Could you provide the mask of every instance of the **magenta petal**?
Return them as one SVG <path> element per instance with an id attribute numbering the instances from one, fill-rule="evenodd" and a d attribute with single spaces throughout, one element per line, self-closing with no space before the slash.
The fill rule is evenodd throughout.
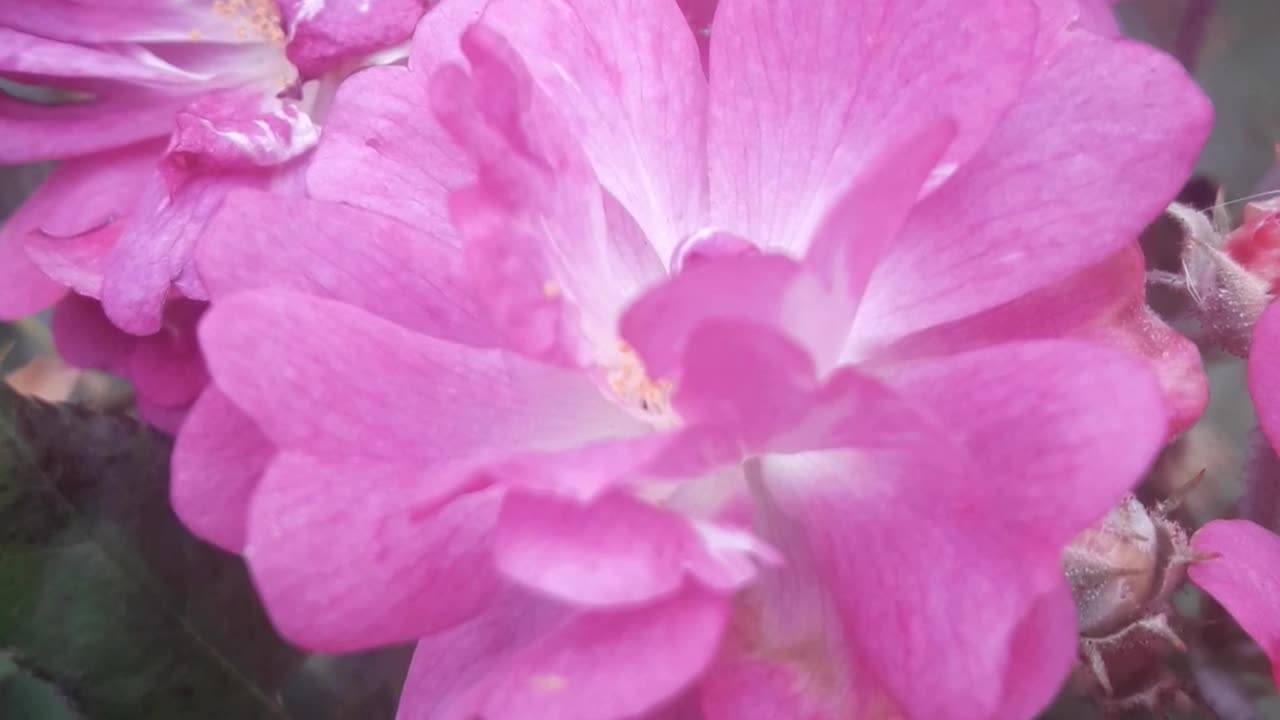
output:
<path id="1" fill-rule="evenodd" d="M 538 85 L 567 121 L 571 133 L 579 138 L 600 183 L 629 212 L 665 261 L 679 240 L 701 224 L 706 199 L 705 140 L 707 89 L 695 40 L 682 13 L 673 0 L 598 2 L 583 0 L 554 0 L 533 4 L 519 0 L 499 0 L 487 6 L 482 23 L 504 36 L 521 56 Z"/>
<path id="2" fill-rule="evenodd" d="M 1260 426 L 1273 447 L 1280 447 L 1280 303 L 1273 303 L 1255 325 L 1248 363 L 1250 393 L 1254 402 Z"/>
<path id="3" fill-rule="evenodd" d="M 17 238 L 8 231 L 8 225 L 0 229 L 0 319 L 7 320 L 19 319 L 44 309 L 58 300 L 66 291 L 64 287 L 52 281 L 31 262 Z"/>
<path id="4" fill-rule="evenodd" d="M 561 449 L 593 438 L 635 435 L 641 426 L 605 397 L 586 375 L 536 363 L 511 353 L 459 345 L 416 333 L 349 305 L 293 293 L 256 291 L 238 294 L 213 306 L 199 332 L 215 384 L 252 417 L 278 446 L 324 457 L 365 457 L 401 462 L 460 458 L 472 453 Z"/>
<path id="5" fill-rule="evenodd" d="M 494 344 L 477 303 L 467 295 L 456 276 L 461 257 L 457 248 L 389 217 L 340 204 L 320 202 L 300 197 L 287 197 L 248 188 L 237 188 L 230 193 L 221 210 L 214 215 L 197 250 L 197 269 L 212 298 L 221 299 L 237 291 L 258 288 L 293 289 L 350 303 L 410 328 L 443 338 L 481 345 Z"/>
<path id="6" fill-rule="evenodd" d="M 1125 247 L 1167 205 L 1187 176 L 1211 124 L 1212 112 L 1205 98 L 1173 59 L 1140 44 L 1110 40 L 1079 30 L 1067 33 L 1052 54 L 1040 61 L 1020 99 L 978 153 L 920 205 L 873 275 L 864 306 L 867 333 L 890 338 L 984 310 L 1056 281 Z M 1101 64 L 1114 70 L 1101 75 L 1095 71 Z"/>
<path id="7" fill-rule="evenodd" d="M 673 699 L 703 671 L 715 654 L 728 614 L 728 600 L 692 587 L 667 600 L 636 609 L 578 614 L 537 640 L 498 667 L 485 679 L 474 705 L 454 706 L 454 712 L 440 715 L 442 719 L 459 720 L 475 716 L 512 719 L 573 718 L 580 720 L 605 720 L 638 716 Z"/>
<path id="8" fill-rule="evenodd" d="M 773 0 L 721 0 L 716 12 L 711 44 L 710 159 L 712 211 L 715 224 L 771 248 L 793 248 L 810 237 L 840 192 L 866 159 L 887 143 L 916 136 L 945 117 L 958 121 L 958 136 L 941 162 L 949 167 L 962 162 L 975 152 L 1016 97 L 1030 65 L 1036 17 L 1031 3 L 1014 0 L 983 0 L 967 3 L 822 0 L 780 3 Z"/>
<path id="9" fill-rule="evenodd" d="M 1216 520 L 1196 531 L 1191 544 L 1197 552 L 1213 556 L 1190 566 L 1188 570 L 1191 580 L 1221 603 L 1238 623 L 1257 643 L 1271 660 L 1275 681 L 1280 684 L 1280 619 L 1275 610 L 1276 597 L 1280 597 L 1280 537 L 1248 520 Z"/>
<path id="10" fill-rule="evenodd" d="M 101 369 L 120 372 L 139 343 L 139 338 L 123 332 L 111 324 L 98 301 L 76 294 L 68 294 L 55 308 L 51 326 L 59 355 L 70 364 L 82 368 Z"/>
<path id="11" fill-rule="evenodd" d="M 205 303 L 184 299 L 169 302 L 165 308 L 164 325 L 159 332 L 140 339 L 123 372 L 133 381 L 139 397 L 152 404 L 171 407 L 186 407 L 193 403 L 207 385 L 208 377 L 196 338 L 196 323 L 207 307 Z"/>
<path id="12" fill-rule="evenodd" d="M 360 462 L 330 463 L 287 452 L 274 458 L 254 493 L 244 553 L 274 624 L 287 639 L 317 651 L 342 652 L 413 640 L 463 620 L 485 606 L 500 585 L 489 560 L 491 535 L 502 497 L 495 489 L 460 496 L 440 506 L 441 489 L 432 485 L 443 478 L 407 464 Z"/>
<path id="13" fill-rule="evenodd" d="M 171 476 L 171 499 L 175 511 L 188 528 L 204 539 L 232 552 L 240 552 L 244 546 L 251 498 L 274 450 L 252 421 L 216 388 L 208 388 L 195 403 L 182 426 L 174 448 Z"/>

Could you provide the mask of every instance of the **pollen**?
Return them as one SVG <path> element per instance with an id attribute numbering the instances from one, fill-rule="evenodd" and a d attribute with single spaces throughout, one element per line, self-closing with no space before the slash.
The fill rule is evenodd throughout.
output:
<path id="1" fill-rule="evenodd" d="M 542 290 L 544 296 L 550 299 L 554 299 L 560 297 L 562 294 L 562 289 L 555 281 L 548 280 L 543 283 Z"/>
<path id="2" fill-rule="evenodd" d="M 238 39 L 246 40 L 251 38 L 279 45 L 283 45 L 285 38 L 278 7 L 273 0 L 214 0 L 212 4 L 213 14 L 235 24 L 234 33 Z"/>
<path id="3" fill-rule="evenodd" d="M 201 42 L 202 38 L 201 32 L 197 29 L 192 29 L 188 34 L 189 39 L 193 42 Z"/>
<path id="4" fill-rule="evenodd" d="M 614 394 L 623 404 L 648 416 L 655 417 L 670 417 L 672 413 L 670 399 L 674 385 L 668 380 L 654 380 L 649 377 L 640 359 L 633 349 L 625 342 L 619 342 L 615 355 L 616 361 L 610 365 L 606 377 L 608 385 Z"/>
<path id="5" fill-rule="evenodd" d="M 562 675 L 556 674 L 543 674 L 534 676 L 530 680 L 531 686 L 537 691 L 545 693 L 554 693 L 563 691 L 568 685 L 568 679 Z"/>

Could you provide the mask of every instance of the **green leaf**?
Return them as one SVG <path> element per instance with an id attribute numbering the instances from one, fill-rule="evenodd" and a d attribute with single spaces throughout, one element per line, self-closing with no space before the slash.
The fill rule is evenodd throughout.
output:
<path id="1" fill-rule="evenodd" d="M 23 667 L 14 656 L 0 651 L 0 718 L 22 718 L 28 720 L 77 720 L 82 717 L 75 709 L 70 700 L 50 682 L 37 676 Z"/>
<path id="2" fill-rule="evenodd" d="M 275 693 L 300 658 L 271 631 L 240 560 L 198 541 L 183 528 L 170 509 L 167 489 L 168 441 L 128 418 L 95 414 L 71 406 L 53 406 L 19 397 L 0 384 L 0 643 L 28 661 L 90 718 L 97 720 L 218 720 L 286 717 Z"/>

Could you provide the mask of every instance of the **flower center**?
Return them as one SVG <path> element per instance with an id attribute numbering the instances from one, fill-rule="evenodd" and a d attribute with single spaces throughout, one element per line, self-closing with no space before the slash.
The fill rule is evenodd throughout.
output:
<path id="1" fill-rule="evenodd" d="M 235 23 L 234 31 L 237 38 L 243 40 L 253 38 L 279 45 L 284 45 L 285 37 L 281 24 L 281 16 L 274 0 L 214 0 L 212 7 L 214 14 L 230 22 Z"/>
<path id="2" fill-rule="evenodd" d="M 615 398 L 625 407 L 646 420 L 660 427 L 671 427 L 678 423 L 678 419 L 671 406 L 672 382 L 664 380 L 655 381 L 648 376 L 638 355 L 626 342 L 619 341 L 611 361 L 605 365 L 605 379 Z"/>

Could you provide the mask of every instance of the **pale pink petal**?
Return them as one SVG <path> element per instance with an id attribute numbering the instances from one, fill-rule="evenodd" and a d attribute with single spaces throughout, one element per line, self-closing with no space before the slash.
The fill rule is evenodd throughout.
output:
<path id="1" fill-rule="evenodd" d="M 835 342 L 843 341 L 851 332 L 856 311 L 871 275 L 887 245 L 891 244 L 905 222 L 932 171 L 956 136 L 956 126 L 949 118 L 899 142 L 885 143 L 879 154 L 868 161 L 836 199 L 814 234 L 804 258 L 804 264 L 834 290 L 833 312 L 843 312 L 839 333 L 831 333 Z M 818 354 L 815 358 L 823 367 L 833 363 L 841 347 L 832 342 L 835 352 Z"/>
<path id="2" fill-rule="evenodd" d="M 230 193 L 221 210 L 212 217 L 196 253 L 197 270 L 212 299 L 222 299 L 237 291 L 260 288 L 292 289 L 338 300 L 360 307 L 412 329 L 474 345 L 493 345 L 494 339 L 477 304 L 461 286 L 459 249 L 389 217 L 340 204 L 286 196 L 239 187 Z"/>
<path id="3" fill-rule="evenodd" d="M 306 0 L 289 0 L 280 3 L 284 23 L 291 31 L 287 51 L 288 56 L 303 77 L 317 77 L 331 70 L 341 70 L 371 54 L 408 41 L 426 8 L 425 0 L 332 0 L 318 3 Z"/>
<path id="4" fill-rule="evenodd" d="M 1027 73 L 1036 18 L 1031 4 L 1022 0 L 981 0 L 969 3 L 823 0 L 781 3 L 770 0 L 722 0 L 716 13 L 711 44 L 710 159 L 712 218 L 715 224 L 768 247 L 793 249 L 798 255 L 840 192 L 882 144 L 913 136 L 948 116 L 959 123 L 957 138 L 943 159 L 944 170 L 971 157 L 1015 98 Z"/>
<path id="5" fill-rule="evenodd" d="M 1123 248 L 1168 204 L 1188 174 L 1211 123 L 1211 107 L 1176 61 L 1148 47 L 1078 31 L 1068 33 L 1048 58 L 1041 59 L 1022 96 L 977 155 L 921 204 L 872 277 L 857 325 L 862 335 L 891 338 L 990 308 L 1062 278 Z M 1113 70 L 1102 74 L 1093 71 L 1102 64 Z"/>
<path id="6" fill-rule="evenodd" d="M 27 236 L 24 243 L 27 261 L 32 264 L 49 279 L 78 294 L 96 298 L 101 296 L 103 279 L 112 253 L 127 222 L 127 218 L 120 222 L 114 221 L 74 237 L 58 238 L 37 230 Z"/>
<path id="7" fill-rule="evenodd" d="M 511 454 L 538 449 L 558 449 L 595 438 L 634 435 L 644 427 L 603 396 L 588 376 L 529 361 L 513 353 L 462 346 L 417 333 L 348 305 L 292 293 L 249 291 L 215 304 L 201 326 L 201 339 L 214 382 L 259 424 L 267 436 L 282 448 L 308 451 L 320 457 L 364 457 L 403 462 L 438 460 L 500 450 Z"/>
<path id="8" fill-rule="evenodd" d="M 1271 661 L 1276 682 L 1280 684 L 1280 619 L 1275 610 L 1276 597 L 1280 595 L 1280 537 L 1247 520 L 1216 520 L 1196 532 L 1192 540 L 1194 550 L 1212 557 L 1191 565 L 1188 571 L 1191 580 L 1217 600 L 1262 649 Z"/>
<path id="9" fill-rule="evenodd" d="M 493 669 L 465 701 L 452 703 L 440 720 L 460 720 L 477 716 L 514 719 L 557 718 L 580 720 L 605 720 L 638 716 L 676 698 L 713 659 L 729 611 L 726 599 L 691 587 L 667 600 L 635 609 L 577 614 L 533 642 Z"/>
<path id="10" fill-rule="evenodd" d="M 1165 391 L 1170 438 L 1188 429 L 1198 419 L 1208 400 L 1208 385 L 1196 345 L 1164 323 L 1145 303 L 1146 275 L 1142 253 L 1134 243 L 1119 252 L 1060 281 L 983 312 L 903 337 L 884 347 L 854 349 L 860 353 L 882 360 L 904 359 L 957 352 L 1014 340 L 1066 337 L 1094 340 L 1148 360 Z"/>
<path id="11" fill-rule="evenodd" d="M 272 447 L 253 422 L 216 388 L 209 387 L 192 407 L 177 437 L 171 465 L 171 500 L 176 513 L 186 526 L 202 538 L 229 551 L 239 553 L 244 547 L 250 502 L 259 480 L 274 452 Z"/>
<path id="12" fill-rule="evenodd" d="M 637 352 L 651 377 L 673 379 L 678 378 L 688 342 L 699 327 L 710 321 L 747 323 L 783 329 L 813 356 L 821 356 L 824 346 L 839 345 L 842 317 L 839 306 L 829 289 L 822 285 L 817 275 L 808 275 L 799 263 L 780 255 L 742 255 L 715 259 L 692 264 L 643 295 L 628 308 L 620 322 L 621 335 Z"/>
<path id="13" fill-rule="evenodd" d="M 694 37 L 675 0 L 554 0 L 532 4 L 519 0 L 496 0 L 486 8 L 482 23 L 503 35 L 520 54 L 536 82 L 563 115 L 573 135 L 579 138 L 602 186 L 630 213 L 665 262 L 679 241 L 702 224 L 706 199 L 706 82 Z"/>
<path id="14" fill-rule="evenodd" d="M 501 491 L 487 490 L 458 496 L 442 505 L 435 474 L 405 463 L 361 461 L 329 462 L 284 452 L 271 463 L 254 492 L 244 553 L 274 625 L 291 641 L 314 651 L 343 652 L 412 640 L 461 621 L 485 606 L 501 585 L 489 558 L 492 532 L 501 501 Z"/>
<path id="15" fill-rule="evenodd" d="M 64 42 L 21 32 L 0 24 L 0 74 L 36 85 L 57 84 L 57 79 L 107 78 L 114 82 L 143 84 L 161 82 L 173 82 L 183 79 L 181 73 L 171 72 L 163 65 L 146 63 L 122 53 L 109 51 L 91 46 Z"/>
<path id="16" fill-rule="evenodd" d="M 615 342 L 617 317 L 626 301 L 643 285 L 661 275 L 662 265 L 643 242 L 636 248 L 620 244 L 639 239 L 629 233 L 608 237 L 603 195 L 577 141 L 542 94 L 532 84 L 520 62 L 502 39 L 480 25 L 464 33 L 463 47 L 473 68 L 470 76 L 454 65 L 435 74 L 432 83 L 433 106 L 442 122 L 478 161 L 478 183 L 450 196 L 451 217 L 466 241 L 466 259 L 476 296 L 487 300 L 494 323 L 507 337 L 512 347 L 532 356 L 563 363 L 590 362 L 582 356 L 588 346 L 608 347 Z"/>
<path id="17" fill-rule="evenodd" d="M 1261 428 L 1274 447 L 1280 446 L 1280 303 L 1273 303 L 1255 325 L 1252 344 L 1248 361 L 1249 387 Z"/>
<path id="18" fill-rule="evenodd" d="M 682 561 L 698 543 L 691 527 L 677 515 L 640 500 L 614 493 L 588 504 L 523 493 L 512 493 L 505 501 L 494 543 L 495 563 L 506 575 L 528 587 L 579 606 L 607 606 L 650 602 L 678 591 L 684 580 L 685 571 Z"/>
<path id="19" fill-rule="evenodd" d="M 744 531 L 725 526 L 694 524 L 674 513 L 643 500 L 620 493 L 607 494 L 586 505 L 570 500 L 517 492 L 506 497 L 493 547 L 497 565 L 506 575 L 528 587 L 577 606 L 614 606 L 650 602 L 676 593 L 688 575 L 717 590 L 729 593 L 753 579 L 756 558 L 771 559 L 773 555 Z"/>

